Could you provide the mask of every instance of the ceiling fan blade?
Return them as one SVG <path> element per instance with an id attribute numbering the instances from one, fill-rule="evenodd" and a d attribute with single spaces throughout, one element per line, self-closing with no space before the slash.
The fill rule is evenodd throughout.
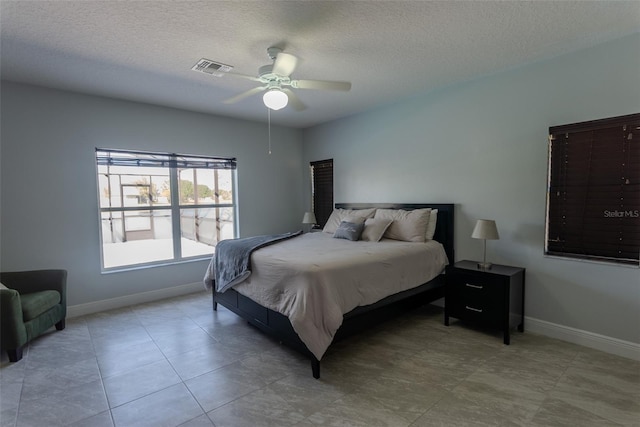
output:
<path id="1" fill-rule="evenodd" d="M 225 104 L 230 104 L 235 103 L 241 100 L 250 96 L 258 93 L 267 89 L 267 85 L 263 87 L 259 87 L 253 88 L 249 90 L 239 94 L 231 98 L 227 99 L 223 101 Z"/>
<path id="2" fill-rule="evenodd" d="M 285 88 L 281 90 L 288 95 L 288 103 L 294 110 L 299 111 L 305 110 L 307 108 L 306 106 L 298 97 L 292 90 Z"/>
<path id="3" fill-rule="evenodd" d="M 310 80 L 291 80 L 291 86 L 295 88 L 306 89 L 328 90 L 345 91 L 349 91 L 351 88 L 351 83 L 349 82 L 332 81 Z"/>
<path id="4" fill-rule="evenodd" d="M 229 73 L 224 73 L 223 76 L 226 75 L 233 77 L 236 77 L 246 79 L 253 81 L 261 82 L 262 81 L 258 78 L 257 77 L 243 74 L 228 72 Z"/>
<path id="5" fill-rule="evenodd" d="M 293 55 L 281 52 L 280 51 L 277 55 L 273 66 L 272 73 L 281 76 L 287 77 L 291 75 L 295 69 L 298 61 L 297 57 Z"/>

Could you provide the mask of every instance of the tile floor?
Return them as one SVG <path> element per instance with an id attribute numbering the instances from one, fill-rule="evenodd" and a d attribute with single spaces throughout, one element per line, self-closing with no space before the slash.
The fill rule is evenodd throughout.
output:
<path id="1" fill-rule="evenodd" d="M 499 333 L 476 330 L 454 321 L 450 327 L 442 325 L 442 309 L 428 305 L 346 342 L 336 343 L 323 358 L 320 381 L 312 379 L 309 361 L 275 342 L 222 307 L 213 313 L 209 294 L 204 292 L 68 320 L 64 332 L 52 331 L 29 345 L 21 362 L 10 364 L 3 353 L 0 369 L 0 426 L 15 426 L 227 426 L 413 426 L 515 425 L 534 426 L 640 426 L 640 363 L 627 359 L 529 333 L 514 333 L 511 346 L 503 346 Z"/>

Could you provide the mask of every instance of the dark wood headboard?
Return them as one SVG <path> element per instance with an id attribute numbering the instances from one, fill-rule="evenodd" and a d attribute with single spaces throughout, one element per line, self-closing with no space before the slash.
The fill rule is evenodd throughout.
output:
<path id="1" fill-rule="evenodd" d="M 426 203 L 422 204 L 414 203 L 410 204 L 396 203 L 336 203 L 335 207 L 341 209 L 364 209 L 369 208 L 392 209 L 398 209 L 409 210 L 427 208 L 438 209 L 438 219 L 434 236 L 434 240 L 438 241 L 443 245 L 450 264 L 455 263 L 454 232 L 454 212 L 455 204 L 430 204 Z"/>

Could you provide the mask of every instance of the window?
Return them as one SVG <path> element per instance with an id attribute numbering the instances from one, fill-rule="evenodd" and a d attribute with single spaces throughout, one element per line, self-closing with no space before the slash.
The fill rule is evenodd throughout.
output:
<path id="1" fill-rule="evenodd" d="M 310 167 L 312 187 L 312 209 L 315 214 L 319 227 L 324 227 L 333 210 L 333 159 L 326 160 L 311 162 Z"/>
<path id="2" fill-rule="evenodd" d="M 640 256 L 640 113 L 626 116 L 553 127 L 549 129 L 549 159 L 546 236 L 545 254 L 638 265 Z"/>
<path id="3" fill-rule="evenodd" d="M 134 266 L 160 264 L 211 255 L 218 240 L 237 237 L 235 182 L 236 159 L 232 158 L 220 158 L 173 154 L 101 149 L 96 149 L 96 156 L 102 254 L 102 265 L 105 270 Z"/>

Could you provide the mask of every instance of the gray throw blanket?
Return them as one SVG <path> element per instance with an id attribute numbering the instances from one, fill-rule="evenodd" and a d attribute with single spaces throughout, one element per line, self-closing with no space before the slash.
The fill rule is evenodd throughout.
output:
<path id="1" fill-rule="evenodd" d="M 251 275 L 251 254 L 256 250 L 269 245 L 300 235 L 302 231 L 297 232 L 274 235 L 268 235 L 237 239 L 232 239 L 220 241 L 217 245 L 212 262 L 214 265 L 215 284 L 217 292 L 223 292 L 235 285 L 243 281 Z"/>

